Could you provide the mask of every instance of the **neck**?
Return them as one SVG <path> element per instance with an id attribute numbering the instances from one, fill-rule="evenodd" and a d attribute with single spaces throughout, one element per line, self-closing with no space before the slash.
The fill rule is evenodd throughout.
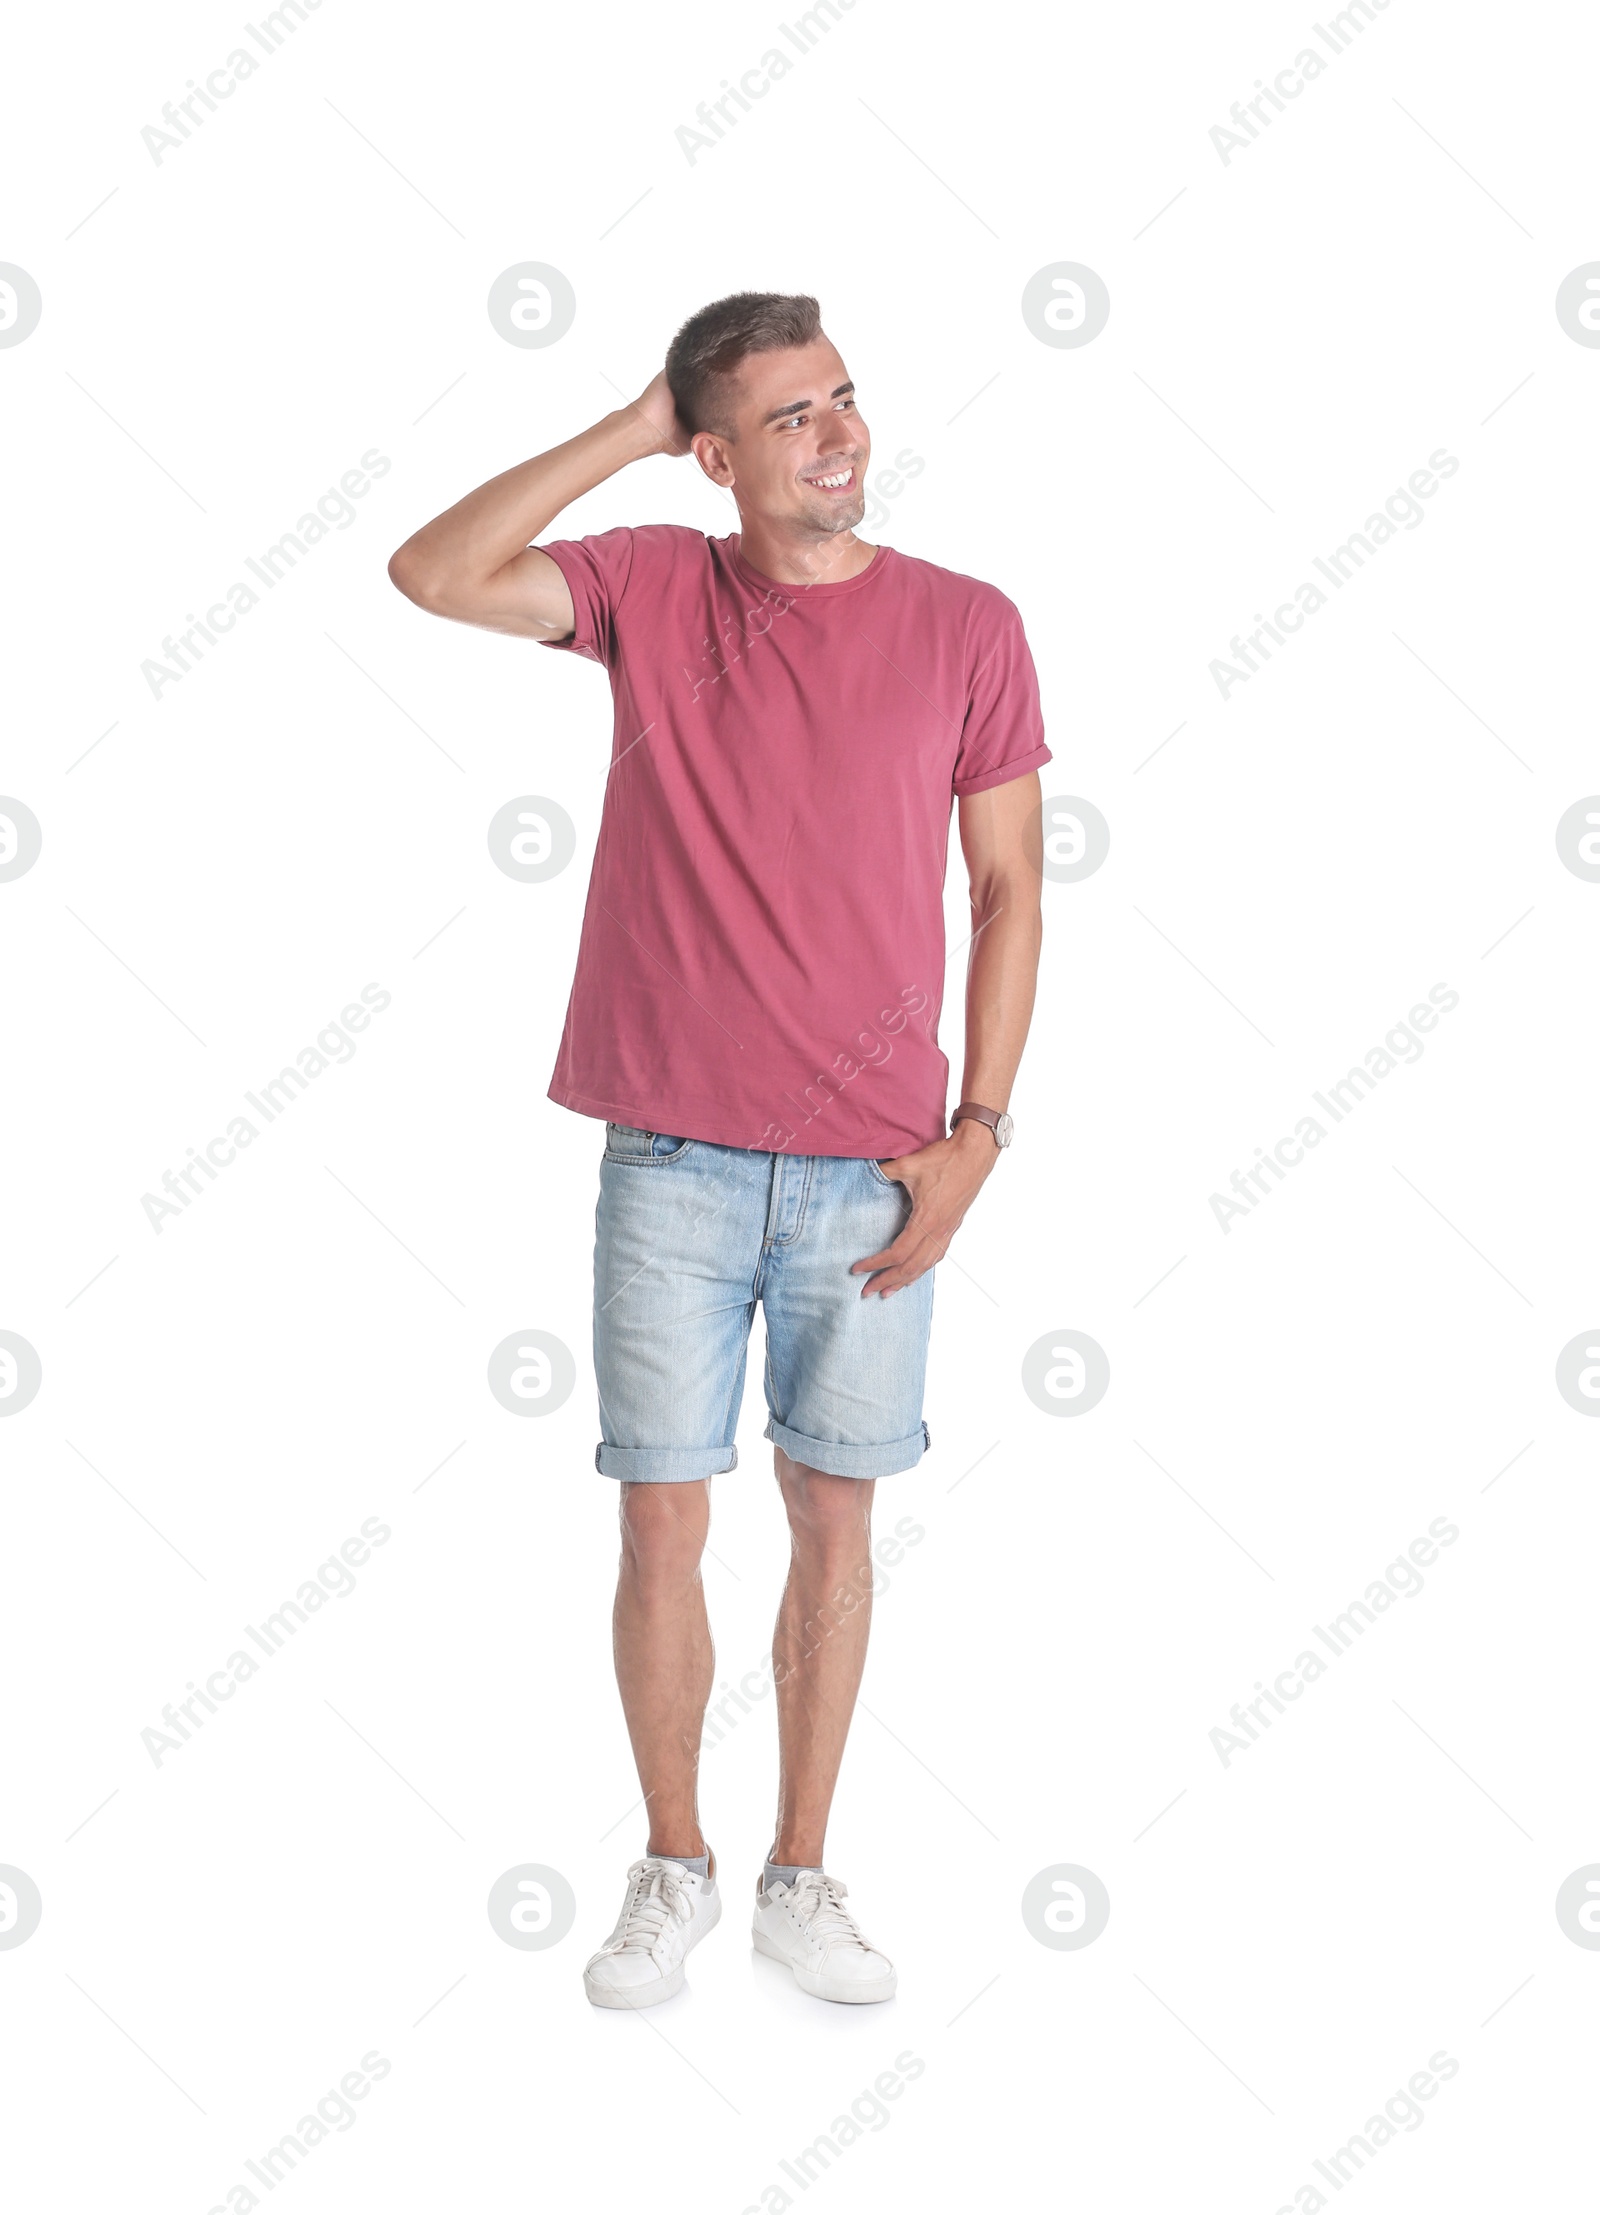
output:
<path id="1" fill-rule="evenodd" d="M 740 554 L 758 572 L 778 583 L 800 586 L 842 582 L 868 568 L 879 549 L 858 539 L 853 532 L 798 538 L 741 514 Z"/>

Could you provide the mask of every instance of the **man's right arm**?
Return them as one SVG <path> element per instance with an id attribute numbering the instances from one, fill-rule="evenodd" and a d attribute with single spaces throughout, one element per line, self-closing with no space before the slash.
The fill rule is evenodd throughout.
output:
<path id="1" fill-rule="evenodd" d="M 682 454 L 689 450 L 663 373 L 659 373 L 642 396 L 574 438 L 485 483 L 419 530 L 393 554 L 387 570 L 400 592 L 431 613 L 516 636 L 561 640 L 574 634 L 575 616 L 569 588 L 557 563 L 531 543 L 570 504 L 630 462 L 657 453 Z"/>

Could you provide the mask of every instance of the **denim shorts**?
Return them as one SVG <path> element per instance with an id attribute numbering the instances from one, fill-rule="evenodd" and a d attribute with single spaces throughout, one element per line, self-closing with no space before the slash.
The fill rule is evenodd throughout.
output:
<path id="1" fill-rule="evenodd" d="M 595 1466 L 621 1482 L 691 1482 L 734 1469 L 749 1336 L 757 1302 L 765 1310 L 767 1437 L 798 1463 L 843 1477 L 875 1478 L 912 1468 L 930 1443 L 921 1408 L 933 1296 L 933 1271 L 888 1298 L 866 1297 L 850 1265 L 887 1248 L 909 1218 L 910 1195 L 868 1159 L 748 1151 L 607 1123 L 596 1220 L 594 1350 L 602 1435 Z"/>

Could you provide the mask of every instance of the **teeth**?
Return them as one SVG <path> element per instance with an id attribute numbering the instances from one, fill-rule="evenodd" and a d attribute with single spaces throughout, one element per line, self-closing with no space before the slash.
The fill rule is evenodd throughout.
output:
<path id="1" fill-rule="evenodd" d="M 853 472 L 847 469 L 846 471 L 830 476 L 818 478 L 810 481 L 818 485 L 832 488 L 844 485 L 849 481 Z"/>

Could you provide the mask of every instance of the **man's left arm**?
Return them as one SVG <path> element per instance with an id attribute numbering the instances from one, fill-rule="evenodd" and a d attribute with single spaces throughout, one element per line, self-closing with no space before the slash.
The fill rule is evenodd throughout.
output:
<path id="1" fill-rule="evenodd" d="M 960 1099 L 1005 1112 L 1028 1033 L 1035 995 L 1041 939 L 1042 832 L 1040 780 L 1036 771 L 958 801 L 960 839 L 969 879 L 973 931 L 967 971 L 965 1061 Z M 854 1264 L 853 1273 L 870 1272 L 862 1297 L 889 1295 L 917 1279 L 943 1257 L 977 1193 L 996 1164 L 1000 1149 L 986 1124 L 963 1118 L 952 1133 L 905 1156 L 880 1162 L 884 1174 L 908 1186 L 914 1206 L 904 1229 L 889 1247 Z"/>

